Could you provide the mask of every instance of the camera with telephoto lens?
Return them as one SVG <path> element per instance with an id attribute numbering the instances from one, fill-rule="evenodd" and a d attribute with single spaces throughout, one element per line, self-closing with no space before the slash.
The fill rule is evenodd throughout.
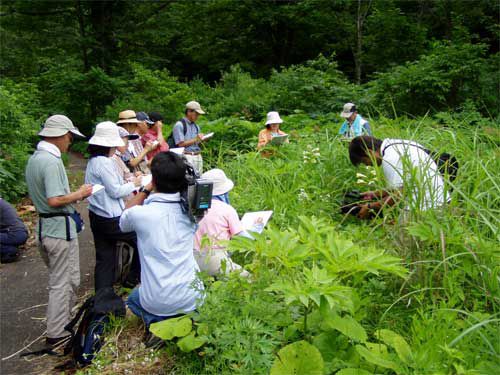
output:
<path id="1" fill-rule="evenodd" d="M 206 212 L 211 206 L 213 187 L 213 182 L 205 179 L 201 179 L 199 175 L 191 165 L 187 163 L 186 174 L 187 187 L 181 194 L 181 200 L 184 212 L 188 215 L 192 222 L 196 223 L 203 218 Z"/>
<path id="2" fill-rule="evenodd" d="M 354 216 L 358 215 L 361 209 L 361 206 L 369 202 L 363 198 L 362 193 L 356 190 L 345 192 L 342 204 L 340 210 L 342 214 L 349 214 Z M 371 219 L 377 216 L 382 216 L 382 211 L 377 212 L 372 210 L 370 210 L 368 215 L 365 219 Z"/>

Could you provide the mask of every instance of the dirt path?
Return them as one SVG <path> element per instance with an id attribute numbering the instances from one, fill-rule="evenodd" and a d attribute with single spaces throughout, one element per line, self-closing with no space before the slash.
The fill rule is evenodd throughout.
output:
<path id="1" fill-rule="evenodd" d="M 18 262 L 0 265 L 0 353 L 1 359 L 7 357 L 16 352 L 42 335 L 45 329 L 45 315 L 48 298 L 48 272 L 39 254 L 35 241 L 31 241 L 32 245 L 23 252 L 21 258 Z M 87 204 L 84 202 L 77 205 L 78 209 L 85 221 L 85 229 L 79 236 L 81 284 L 78 296 L 83 296 L 93 288 L 93 271 L 95 263 L 95 252 L 93 239 L 88 218 Z M 51 371 L 57 361 L 54 357 L 33 357 L 29 360 L 17 355 L 10 359 L 0 361 L 0 371 L 2 375 L 14 374 L 18 375 L 51 373 Z M 71 154 L 68 171 L 69 180 L 72 185 L 81 183 L 86 165 L 86 160 L 75 154 Z M 45 337 L 41 337 L 27 351 L 37 350 L 43 347 Z"/>

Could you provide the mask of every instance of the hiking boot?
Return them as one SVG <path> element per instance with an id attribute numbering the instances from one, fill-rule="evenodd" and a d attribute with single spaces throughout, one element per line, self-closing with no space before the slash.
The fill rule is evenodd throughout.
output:
<path id="1" fill-rule="evenodd" d="M 70 335 L 61 337 L 55 338 L 51 338 L 47 337 L 45 341 L 47 346 L 54 347 L 56 347 L 67 341 L 70 337 Z"/>
<path id="2" fill-rule="evenodd" d="M 166 346 L 166 341 L 154 335 L 150 332 L 147 332 L 144 339 L 144 343 L 146 348 L 157 350 L 165 346 Z"/>
<path id="3" fill-rule="evenodd" d="M 15 252 L 17 253 L 7 254 L 2 254 L 2 256 L 0 258 L 0 263 L 4 264 L 7 263 L 11 263 L 17 261 L 19 258 L 19 252 Z"/>

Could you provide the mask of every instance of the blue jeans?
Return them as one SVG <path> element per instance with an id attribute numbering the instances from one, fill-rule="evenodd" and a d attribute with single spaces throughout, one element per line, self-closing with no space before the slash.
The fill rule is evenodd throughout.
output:
<path id="1" fill-rule="evenodd" d="M 152 314 L 145 310 L 140 303 L 139 290 L 136 286 L 129 295 L 126 303 L 129 308 L 132 312 L 143 320 L 147 328 L 149 328 L 150 324 L 164 320 L 173 317 L 160 316 Z"/>

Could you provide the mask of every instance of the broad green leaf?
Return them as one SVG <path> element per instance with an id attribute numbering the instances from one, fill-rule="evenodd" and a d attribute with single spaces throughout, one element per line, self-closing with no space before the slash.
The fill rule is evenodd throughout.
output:
<path id="1" fill-rule="evenodd" d="M 156 336 L 164 340 L 170 340 L 175 337 L 183 337 L 187 335 L 191 332 L 192 326 L 192 322 L 190 318 L 186 316 L 181 316 L 183 317 L 174 318 L 161 321 L 150 325 L 150 331 Z"/>
<path id="2" fill-rule="evenodd" d="M 334 315 L 329 317 L 324 323 L 327 328 L 335 329 L 339 331 L 350 338 L 362 342 L 366 342 L 367 336 L 365 329 L 353 318 L 347 315 L 344 318 L 338 315 Z"/>
<path id="3" fill-rule="evenodd" d="M 296 375 L 300 374 L 315 375 L 323 375 L 324 364 L 322 356 L 317 348 L 305 341 L 299 341 L 283 347 L 278 353 L 278 358 L 276 358 L 270 371 L 270 375 Z"/>
<path id="4" fill-rule="evenodd" d="M 364 346 L 360 345 L 356 345 L 356 350 L 364 359 L 373 364 L 379 366 L 386 368 L 389 368 L 397 372 L 399 368 L 398 364 L 390 360 L 384 358 L 378 353 L 369 350 Z"/>
<path id="5" fill-rule="evenodd" d="M 346 368 L 337 372 L 336 375 L 372 375 L 372 373 L 363 369 L 355 368 Z"/>
<path id="6" fill-rule="evenodd" d="M 322 356 L 325 361 L 331 361 L 336 357 L 338 348 L 337 349 L 338 343 L 336 339 L 338 334 L 338 333 L 332 331 L 329 332 L 324 332 L 316 336 L 313 340 L 313 344 L 320 352 Z"/>
<path id="7" fill-rule="evenodd" d="M 190 352 L 200 347 L 206 343 L 207 341 L 206 339 L 200 336 L 195 336 L 195 332 L 193 330 L 189 335 L 182 338 L 177 342 L 177 346 L 184 352 Z"/>
<path id="8" fill-rule="evenodd" d="M 388 345 L 394 348 L 398 356 L 404 363 L 409 364 L 412 360 L 412 353 L 410 347 L 404 338 L 395 332 L 387 329 L 383 329 L 376 331 L 375 336 Z"/>

